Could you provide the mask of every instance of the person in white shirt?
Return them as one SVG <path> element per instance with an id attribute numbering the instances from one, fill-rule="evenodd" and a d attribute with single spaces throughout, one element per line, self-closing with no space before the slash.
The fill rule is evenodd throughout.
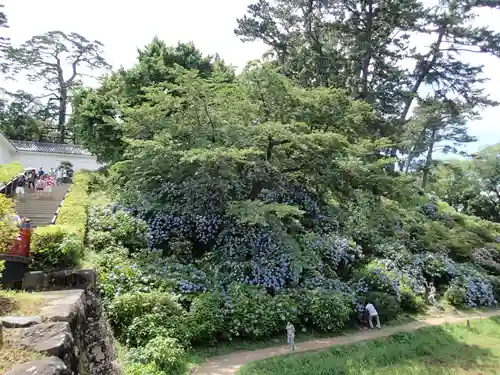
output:
<path id="1" fill-rule="evenodd" d="M 58 168 L 56 172 L 56 184 L 59 185 L 62 183 L 63 176 L 63 172 L 61 168 Z"/>
<path id="2" fill-rule="evenodd" d="M 368 321 L 371 329 L 373 329 L 373 323 L 372 319 L 375 318 L 376 318 L 377 328 L 380 329 L 381 327 L 378 313 L 376 309 L 372 303 L 370 302 L 368 302 L 368 303 L 365 307 L 369 315 L 369 317 Z"/>

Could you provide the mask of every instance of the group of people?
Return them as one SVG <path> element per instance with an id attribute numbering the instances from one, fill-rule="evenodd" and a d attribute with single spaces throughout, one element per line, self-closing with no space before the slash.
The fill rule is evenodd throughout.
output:
<path id="1" fill-rule="evenodd" d="M 65 177 L 67 177 L 67 171 L 63 168 L 59 168 L 55 171 L 52 167 L 48 173 L 44 171 L 42 166 L 38 171 L 34 169 L 20 174 L 17 180 L 16 194 L 18 198 L 24 197 L 26 193 L 24 188 L 33 189 L 32 191 L 36 199 L 43 197 L 46 193 L 49 198 L 52 194 L 52 190 L 55 185 L 60 185 Z"/>

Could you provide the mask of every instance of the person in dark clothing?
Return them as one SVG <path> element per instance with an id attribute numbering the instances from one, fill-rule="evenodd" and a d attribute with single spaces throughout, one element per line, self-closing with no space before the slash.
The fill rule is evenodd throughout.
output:
<path id="1" fill-rule="evenodd" d="M 28 188 L 34 188 L 35 186 L 36 175 L 36 171 L 34 170 L 32 170 L 29 175 L 28 178 Z"/>

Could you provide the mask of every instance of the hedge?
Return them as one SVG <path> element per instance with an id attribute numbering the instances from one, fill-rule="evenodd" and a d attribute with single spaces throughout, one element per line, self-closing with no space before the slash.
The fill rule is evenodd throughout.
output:
<path id="1" fill-rule="evenodd" d="M 17 231 L 16 226 L 11 223 L 12 216 L 14 215 L 13 202 L 9 199 L 0 194 L 0 253 L 6 251 L 11 243 L 16 240 Z"/>
<path id="2" fill-rule="evenodd" d="M 88 192 L 90 174 L 86 172 L 77 172 L 73 178 L 73 182 L 68 193 L 65 198 L 56 219 L 56 225 L 36 228 L 31 239 L 31 253 L 33 260 L 32 269 L 43 270 L 62 268 L 73 266 L 78 264 L 83 254 L 86 222 L 89 197 Z"/>
<path id="3" fill-rule="evenodd" d="M 69 226 L 78 233 L 83 241 L 85 233 L 85 229 L 87 217 L 88 204 L 89 197 L 88 193 L 90 174 L 86 172 L 77 172 L 73 178 L 73 183 L 70 188 L 70 190 L 63 202 L 56 219 L 57 225 Z"/>
<path id="4" fill-rule="evenodd" d="M 0 165 L 0 185 L 9 183 L 12 180 L 18 175 L 23 172 L 23 165 L 19 163 L 15 162 L 12 162 L 12 163 Z"/>

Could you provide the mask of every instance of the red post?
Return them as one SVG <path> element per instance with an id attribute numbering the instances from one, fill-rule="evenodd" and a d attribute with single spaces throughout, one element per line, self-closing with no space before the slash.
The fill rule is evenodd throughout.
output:
<path id="1" fill-rule="evenodd" d="M 31 228 L 27 227 L 22 227 L 24 228 L 20 229 L 16 240 L 11 247 L 6 253 L 6 255 L 11 255 L 22 256 L 27 258 L 29 257 L 30 249 Z"/>

